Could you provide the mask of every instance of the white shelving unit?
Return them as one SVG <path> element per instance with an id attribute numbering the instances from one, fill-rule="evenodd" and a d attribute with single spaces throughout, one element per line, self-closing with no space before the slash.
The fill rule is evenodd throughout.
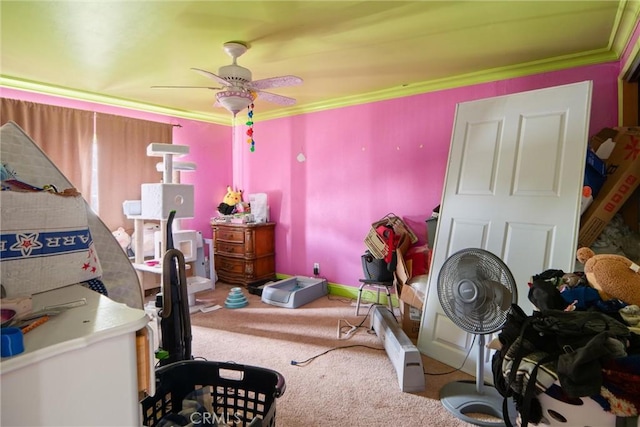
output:
<path id="1" fill-rule="evenodd" d="M 149 260 L 145 260 L 144 241 L 144 221 L 160 221 L 160 240 L 154 244 L 160 245 L 159 253 L 163 255 L 166 251 L 167 231 L 167 221 L 169 214 L 172 210 L 176 211 L 175 219 L 193 217 L 194 206 L 193 191 L 193 185 L 176 183 L 179 179 L 178 171 L 193 171 L 196 167 L 195 163 L 189 162 L 175 162 L 173 157 L 188 154 L 189 146 L 171 144 L 153 143 L 147 147 L 147 156 L 162 157 L 164 161 L 157 164 L 157 170 L 163 172 L 163 179 L 161 183 L 147 184 L 142 184 L 140 211 L 139 215 L 126 215 L 134 221 L 135 238 L 132 242 L 135 254 L 133 265 L 138 274 L 143 293 L 144 293 L 143 278 L 143 272 L 147 272 L 162 275 L 162 256 Z M 213 288 L 214 284 L 213 280 L 198 276 L 192 276 L 187 279 L 187 292 L 189 296 L 189 306 L 195 306 L 195 293 Z M 178 222 L 173 222 L 173 233 L 180 231 Z M 210 276 L 214 277 L 213 271 Z"/>

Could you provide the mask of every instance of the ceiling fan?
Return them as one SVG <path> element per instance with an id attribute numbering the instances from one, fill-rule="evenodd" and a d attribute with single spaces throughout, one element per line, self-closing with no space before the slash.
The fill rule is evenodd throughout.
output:
<path id="1" fill-rule="evenodd" d="M 222 106 L 235 116 L 238 112 L 246 108 L 258 97 L 263 100 L 286 106 L 295 105 L 296 99 L 264 91 L 266 89 L 298 85 L 304 82 L 300 77 L 289 75 L 274 77 L 252 81 L 252 74 L 250 70 L 237 64 L 237 59 L 248 50 L 248 46 L 244 43 L 236 41 L 232 41 L 223 44 L 224 51 L 232 58 L 232 64 L 220 67 L 217 74 L 198 68 L 191 69 L 219 83 L 222 87 L 192 86 L 152 86 L 152 88 L 203 88 L 220 91 L 216 93 L 216 102 L 213 106 Z"/>

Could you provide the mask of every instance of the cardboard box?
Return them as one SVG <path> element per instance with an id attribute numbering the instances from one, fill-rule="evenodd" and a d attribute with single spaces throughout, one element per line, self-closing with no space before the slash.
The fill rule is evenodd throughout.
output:
<path id="1" fill-rule="evenodd" d="M 424 299 L 418 293 L 414 288 L 407 284 L 402 286 L 400 296 L 400 300 L 407 304 L 408 304 L 412 307 L 416 308 L 421 311 L 424 305 Z"/>
<path id="2" fill-rule="evenodd" d="M 396 284 L 398 295 L 401 295 L 402 286 L 406 284 L 409 280 L 411 276 L 408 269 L 407 262 L 404 257 L 404 251 L 401 249 L 397 249 L 397 260 L 395 274 Z"/>
<path id="3" fill-rule="evenodd" d="M 640 184 L 640 127 L 615 128 L 615 134 L 611 140 L 616 144 L 605 162 L 607 167 L 607 178 L 598 195 L 581 217 L 578 241 L 578 247 L 590 246 L 598 237 L 609 222 Z M 610 128 L 598 133 L 591 141 L 592 149 L 597 151 L 600 145 L 608 141 L 603 139 L 602 135 L 612 135 Z"/>
<path id="4" fill-rule="evenodd" d="M 400 310 L 402 315 L 402 328 L 405 333 L 408 337 L 413 339 L 417 339 L 419 334 L 422 314 L 422 311 L 403 302 L 400 306 Z"/>
<path id="5" fill-rule="evenodd" d="M 622 216 L 626 225 L 628 225 L 631 230 L 636 232 L 640 231 L 640 186 L 621 208 L 620 213 Z"/>
<path id="6" fill-rule="evenodd" d="M 420 324 L 422 320 L 422 311 L 424 308 L 424 300 L 417 291 L 408 284 L 403 284 L 400 293 L 400 311 L 402 314 L 402 329 L 409 338 L 415 338 L 417 339 L 420 332 Z M 420 277 L 427 277 L 426 274 Z"/>
<path id="7" fill-rule="evenodd" d="M 399 304 L 402 317 L 402 329 L 409 338 L 417 339 L 419 333 L 424 301 L 414 289 L 409 284 L 410 276 L 401 250 L 398 254 L 398 260 L 396 268 L 396 289 L 400 299 Z"/>

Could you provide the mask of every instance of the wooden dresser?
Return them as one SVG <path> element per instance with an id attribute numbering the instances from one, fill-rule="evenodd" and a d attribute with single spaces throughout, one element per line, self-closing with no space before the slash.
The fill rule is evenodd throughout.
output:
<path id="1" fill-rule="evenodd" d="M 248 224 L 214 223 L 212 225 L 216 272 L 219 280 L 229 283 L 246 285 L 258 282 L 264 282 L 275 279 L 275 223 L 254 223 Z"/>

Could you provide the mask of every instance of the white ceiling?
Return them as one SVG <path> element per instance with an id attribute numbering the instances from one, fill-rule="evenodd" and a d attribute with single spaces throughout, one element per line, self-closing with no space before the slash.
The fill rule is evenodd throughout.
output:
<path id="1" fill-rule="evenodd" d="M 216 86 L 215 82 L 189 69 L 194 67 L 216 72 L 231 61 L 222 48 L 223 42 L 238 40 L 249 44 L 250 50 L 237 61 L 253 71 L 253 80 L 290 74 L 303 78 L 302 86 L 273 89 L 269 91 L 298 99 L 297 105 L 285 108 L 257 99 L 256 111 L 263 119 L 414 94 L 457 86 L 618 59 L 638 20 L 640 1 L 540 1 L 152 1 L 1 1 L 0 85 L 67 96 L 220 123 L 230 123 L 230 114 L 220 107 L 214 108 L 215 92 L 205 89 L 151 89 L 153 85 Z"/>

